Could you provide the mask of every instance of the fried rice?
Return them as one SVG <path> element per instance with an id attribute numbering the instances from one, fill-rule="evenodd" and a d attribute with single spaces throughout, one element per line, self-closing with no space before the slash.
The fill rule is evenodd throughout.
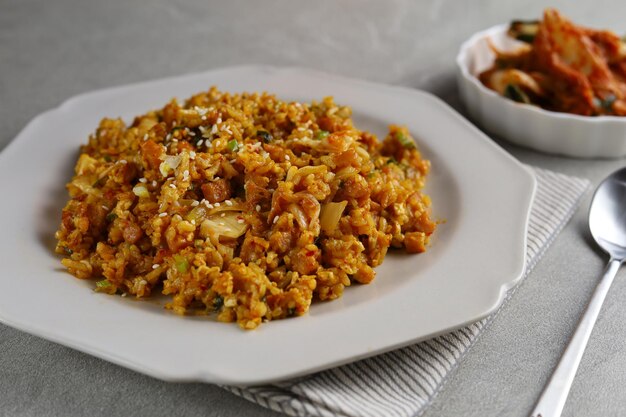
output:
<path id="1" fill-rule="evenodd" d="M 68 271 L 80 279 L 95 279 L 95 291 L 143 298 L 159 292 L 169 297 L 166 307 L 179 314 L 215 313 L 218 321 L 237 322 L 243 329 L 255 329 L 261 322 L 306 314 L 312 301 L 336 300 L 352 283 L 370 284 L 390 247 L 405 249 L 409 253 L 424 252 L 436 225 L 429 212 L 430 200 L 422 191 L 431 163 L 422 157 L 407 128 L 392 125 L 382 143 L 372 134 L 358 129 L 353 125 L 350 108 L 336 105 L 331 97 L 308 104 L 282 101 L 270 94 L 229 94 L 212 88 L 187 99 L 182 106 L 174 99 L 163 108 L 135 118 L 128 127 L 121 119 L 103 119 L 80 153 L 71 182 L 67 186 L 70 198 L 63 210 L 56 249 Z"/>

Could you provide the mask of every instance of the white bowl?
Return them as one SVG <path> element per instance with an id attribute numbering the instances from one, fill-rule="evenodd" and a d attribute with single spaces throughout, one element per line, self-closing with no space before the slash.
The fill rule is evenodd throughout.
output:
<path id="1" fill-rule="evenodd" d="M 488 45 L 488 38 L 499 50 L 513 50 L 521 44 L 507 36 L 508 24 L 493 27 L 475 34 L 462 45 L 456 60 L 458 68 L 457 79 L 461 97 L 471 117 L 488 131 L 513 143 L 547 153 L 583 158 L 616 158 L 626 156 L 626 117 L 612 116 L 584 116 L 548 111 L 536 106 L 515 102 L 502 96 L 484 86 L 478 78 L 478 74 L 494 65 L 495 55 Z"/>

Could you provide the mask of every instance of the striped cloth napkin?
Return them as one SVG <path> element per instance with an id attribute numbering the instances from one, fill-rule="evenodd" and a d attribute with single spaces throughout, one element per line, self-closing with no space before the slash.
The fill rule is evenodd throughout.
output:
<path id="1" fill-rule="evenodd" d="M 387 353 L 290 381 L 255 387 L 223 387 L 230 391 L 262 406 L 293 416 L 344 416 L 348 417 L 417 416 L 425 410 L 468 350 L 497 314 L 497 312 L 483 320 L 444 335 Z M 574 213 L 582 196 L 590 184 L 587 180 L 567 176 L 538 168 L 532 168 L 536 176 L 538 186 L 530 217 L 528 230 L 525 278 L 542 256 L 544 252 Z M 516 289 L 512 289 L 507 296 L 506 302 Z"/>

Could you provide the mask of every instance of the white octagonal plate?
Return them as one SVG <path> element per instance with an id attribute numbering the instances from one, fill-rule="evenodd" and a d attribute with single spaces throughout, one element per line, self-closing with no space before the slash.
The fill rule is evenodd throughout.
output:
<path id="1" fill-rule="evenodd" d="M 78 96 L 32 120 L 0 155 L 0 185 L 4 198 L 0 210 L 3 232 L 0 238 L 1 265 L 0 320 L 6 324 L 161 379 L 236 384 L 256 384 L 297 376 L 366 357 L 438 335 L 485 317 L 500 305 L 506 291 L 520 279 L 524 269 L 526 227 L 536 182 L 532 174 L 439 99 L 424 92 L 338 77 L 305 69 L 247 66 L 223 69 L 102 90 Z M 207 318 L 176 316 L 154 301 L 140 301 L 93 292 L 93 282 L 79 280 L 65 272 L 53 250 L 54 236 L 67 195 L 63 185 L 69 180 L 78 150 L 103 117 L 121 117 L 127 121 L 149 110 L 161 107 L 172 97 L 185 98 L 212 85 L 229 92 L 268 91 L 285 100 L 312 101 L 331 94 L 339 104 L 352 106 L 357 127 L 384 136 L 389 124 L 407 125 L 425 156 L 433 162 L 427 190 L 432 198 L 434 217 L 444 221 L 433 236 L 429 251 L 419 255 L 390 254 L 378 271 L 377 277 L 371 285 L 349 287 L 341 300 L 314 304 L 307 315 L 298 318 L 266 323 L 254 331 L 242 331 L 236 325 L 220 323 Z"/>

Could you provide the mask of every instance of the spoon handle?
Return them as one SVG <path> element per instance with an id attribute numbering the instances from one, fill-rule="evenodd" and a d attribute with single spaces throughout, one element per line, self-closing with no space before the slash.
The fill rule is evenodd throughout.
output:
<path id="1" fill-rule="evenodd" d="M 565 404 L 571 386 L 578 367 L 589 338 L 609 289 L 622 262 L 621 260 L 611 259 L 602 278 L 599 283 L 581 319 L 575 332 L 534 409 L 530 417 L 559 417 Z"/>

